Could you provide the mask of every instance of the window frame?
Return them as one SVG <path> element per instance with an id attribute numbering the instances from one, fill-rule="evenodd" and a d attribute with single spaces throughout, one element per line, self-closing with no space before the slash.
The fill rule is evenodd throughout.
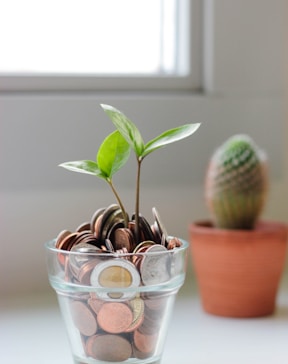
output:
<path id="1" fill-rule="evenodd" d="M 182 68 L 186 67 L 194 70 L 186 75 L 125 75 L 67 74 L 57 74 L 7 73 L 0 73 L 0 91 L 16 92 L 35 91 L 61 91 L 65 92 L 76 91 L 145 91 L 153 90 L 158 91 L 196 91 L 201 89 L 202 83 L 201 64 L 202 66 L 201 37 L 202 17 L 203 13 L 201 0 L 178 0 L 179 10 L 178 18 L 182 18 L 179 31 L 179 38 L 187 44 L 180 44 L 182 54 L 180 59 L 188 60 L 188 64 L 181 65 Z"/>

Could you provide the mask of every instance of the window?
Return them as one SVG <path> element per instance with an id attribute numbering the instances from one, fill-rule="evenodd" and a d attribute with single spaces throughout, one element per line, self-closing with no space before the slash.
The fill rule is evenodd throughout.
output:
<path id="1" fill-rule="evenodd" d="M 180 88 L 192 88 L 198 86 L 199 76 L 199 59 L 197 31 L 193 32 L 197 25 L 198 1 L 180 0 L 36 0 L 9 0 L 0 2 L 0 88 L 5 89 L 102 89 L 161 88 L 165 87 Z"/>

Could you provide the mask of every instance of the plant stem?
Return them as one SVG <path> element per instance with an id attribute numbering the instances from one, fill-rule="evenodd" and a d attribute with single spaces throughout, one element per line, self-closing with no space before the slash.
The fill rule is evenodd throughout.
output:
<path id="1" fill-rule="evenodd" d="M 137 165 L 138 163 L 137 170 L 136 191 L 136 197 L 135 202 L 136 200 L 135 211 L 135 229 L 136 243 L 139 243 L 140 241 L 140 237 L 139 218 L 139 208 L 140 202 L 139 204 L 140 198 L 140 175 L 141 167 L 142 157 L 138 157 L 137 160 Z"/>
<path id="2" fill-rule="evenodd" d="M 128 226 L 128 216 L 125 209 L 123 204 L 114 186 L 112 182 L 112 179 L 107 179 L 107 181 L 111 188 L 115 196 L 122 211 L 123 216 L 124 220 L 124 224 L 127 229 Z"/>

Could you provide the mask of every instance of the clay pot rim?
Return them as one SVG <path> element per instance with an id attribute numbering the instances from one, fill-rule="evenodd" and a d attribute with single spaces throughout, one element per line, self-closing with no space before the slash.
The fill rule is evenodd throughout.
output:
<path id="1" fill-rule="evenodd" d="M 220 235 L 228 235 L 232 236 L 245 235 L 248 237 L 253 234 L 260 235 L 275 234 L 275 232 L 282 234 L 287 240 L 288 234 L 288 226 L 286 223 L 277 221 L 267 220 L 259 220 L 257 224 L 255 225 L 254 229 L 249 230 L 239 229 L 226 229 L 218 228 L 214 227 L 213 222 L 207 219 L 205 220 L 201 220 L 190 223 L 189 228 L 190 232 L 194 232 L 204 234 L 211 235 L 212 233 Z"/>

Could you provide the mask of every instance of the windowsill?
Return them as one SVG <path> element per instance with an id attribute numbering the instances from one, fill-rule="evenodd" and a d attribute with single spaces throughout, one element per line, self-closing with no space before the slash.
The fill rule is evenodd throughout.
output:
<path id="1" fill-rule="evenodd" d="M 192 292 L 190 286 L 195 288 L 195 284 L 188 282 L 176 302 L 165 347 L 162 363 L 168 364 L 177 362 L 183 364 L 193 363 L 202 364 L 259 364 L 282 364 L 287 363 L 288 352 L 287 341 L 288 313 L 288 278 L 287 273 L 282 282 L 278 296 L 276 313 L 272 316 L 252 319 L 233 319 L 214 316 L 204 313 L 201 307 L 199 298 L 196 292 Z M 0 312 L 1 322 L 1 362 L 12 364 L 25 363 L 58 364 L 73 363 L 63 322 L 59 312 L 54 291 L 47 296 L 38 296 L 2 301 L 3 306 Z"/>

